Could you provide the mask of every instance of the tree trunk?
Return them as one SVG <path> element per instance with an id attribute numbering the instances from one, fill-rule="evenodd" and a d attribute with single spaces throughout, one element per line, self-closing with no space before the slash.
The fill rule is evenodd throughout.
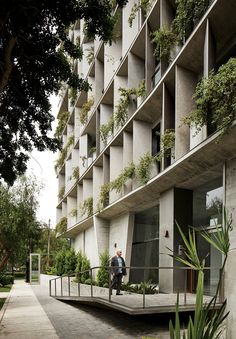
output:
<path id="1" fill-rule="evenodd" d="M 4 48 L 2 64 L 2 73 L 0 77 L 0 91 L 2 91 L 4 89 L 8 82 L 13 68 L 12 53 L 13 49 L 15 46 L 17 39 L 16 37 L 11 37 L 8 42 L 5 48 Z"/>

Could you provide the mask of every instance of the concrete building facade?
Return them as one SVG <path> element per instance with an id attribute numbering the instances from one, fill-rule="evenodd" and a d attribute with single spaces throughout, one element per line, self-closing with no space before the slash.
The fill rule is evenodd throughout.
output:
<path id="1" fill-rule="evenodd" d="M 236 4 L 234 0 L 212 0 L 203 15 L 195 24 L 192 33 L 182 44 L 172 48 L 169 60 L 155 57 L 151 34 L 161 27 L 170 26 L 176 14 L 175 0 L 157 0 L 151 2 L 146 15 L 141 7 L 136 12 L 131 25 L 129 19 L 136 1 L 130 0 L 123 9 L 114 9 L 118 16 L 114 42 L 110 45 L 97 40 L 89 41 L 84 30 L 84 21 L 77 21 L 69 33 L 72 40 L 79 43 L 84 52 L 83 60 L 74 62 L 74 71 L 87 79 L 91 86 L 90 91 L 77 93 L 73 100 L 69 89 L 63 90 L 58 117 L 66 110 L 70 113 L 62 135 L 63 143 L 67 151 L 63 163 L 57 167 L 60 196 L 57 207 L 58 222 L 65 217 L 67 221 L 67 229 L 64 236 L 72 239 L 72 244 L 76 251 L 81 250 L 89 257 L 92 266 L 99 266 L 99 254 L 108 249 L 111 256 L 120 247 L 123 251 L 127 266 L 151 266 L 174 267 L 173 257 L 167 255 L 167 248 L 180 253 L 182 244 L 175 224 L 176 220 L 185 231 L 189 225 L 205 228 L 214 233 L 216 224 L 222 224 L 222 214 L 215 211 L 224 205 L 232 213 L 234 224 L 236 219 L 236 128 L 234 124 L 226 135 L 217 143 L 219 133 L 203 126 L 200 131 L 183 123 L 183 119 L 196 107 L 192 96 L 200 79 L 208 76 L 211 70 L 217 69 L 231 58 L 236 56 L 236 20 Z M 233 338 L 236 330 L 236 276 L 232 268 L 236 263 L 236 227 L 231 233 L 231 247 L 225 275 L 225 295 L 228 301 L 229 317 L 228 338 Z M 145 278 L 159 283 L 160 290 L 166 293 L 182 289 L 184 282 L 180 272 L 169 269 L 158 272 L 146 271 Z M 203 256 L 207 254 L 207 266 L 220 267 L 223 258 L 212 248 L 206 246 L 198 239 L 199 252 Z M 173 138 L 171 147 L 163 152 L 162 136 L 169 132 Z M 206 277 L 208 288 L 213 289 L 218 278 L 218 272 L 214 271 Z M 129 280 L 135 282 L 143 280 L 143 273 L 132 271 L 129 275 Z M 194 277 L 188 277 L 188 289 L 194 289 Z M 145 82 L 145 94 L 137 91 Z"/>

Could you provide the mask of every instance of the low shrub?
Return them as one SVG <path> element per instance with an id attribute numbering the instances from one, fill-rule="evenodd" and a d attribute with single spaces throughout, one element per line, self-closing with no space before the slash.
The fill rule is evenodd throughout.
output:
<path id="1" fill-rule="evenodd" d="M 0 284 L 3 286 L 14 284 L 14 277 L 11 275 L 2 274 L 1 276 L 0 274 Z"/>

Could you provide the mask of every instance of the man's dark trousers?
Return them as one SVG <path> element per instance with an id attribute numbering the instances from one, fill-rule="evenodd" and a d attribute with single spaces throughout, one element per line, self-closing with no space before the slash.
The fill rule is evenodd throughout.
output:
<path id="1" fill-rule="evenodd" d="M 122 281 L 122 278 L 123 274 L 121 273 L 119 273 L 115 275 L 114 274 L 113 279 L 111 285 L 111 289 L 116 288 L 117 290 L 116 294 L 120 294 L 121 285 Z"/>

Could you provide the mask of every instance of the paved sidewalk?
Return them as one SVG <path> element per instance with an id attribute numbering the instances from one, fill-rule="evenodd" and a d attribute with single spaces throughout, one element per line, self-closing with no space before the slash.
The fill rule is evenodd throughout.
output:
<path id="1" fill-rule="evenodd" d="M 29 339 L 54 339 L 59 338 L 53 326 L 34 293 L 30 285 L 21 280 L 16 280 L 3 307 L 1 316 L 0 317 L 0 338 Z"/>

